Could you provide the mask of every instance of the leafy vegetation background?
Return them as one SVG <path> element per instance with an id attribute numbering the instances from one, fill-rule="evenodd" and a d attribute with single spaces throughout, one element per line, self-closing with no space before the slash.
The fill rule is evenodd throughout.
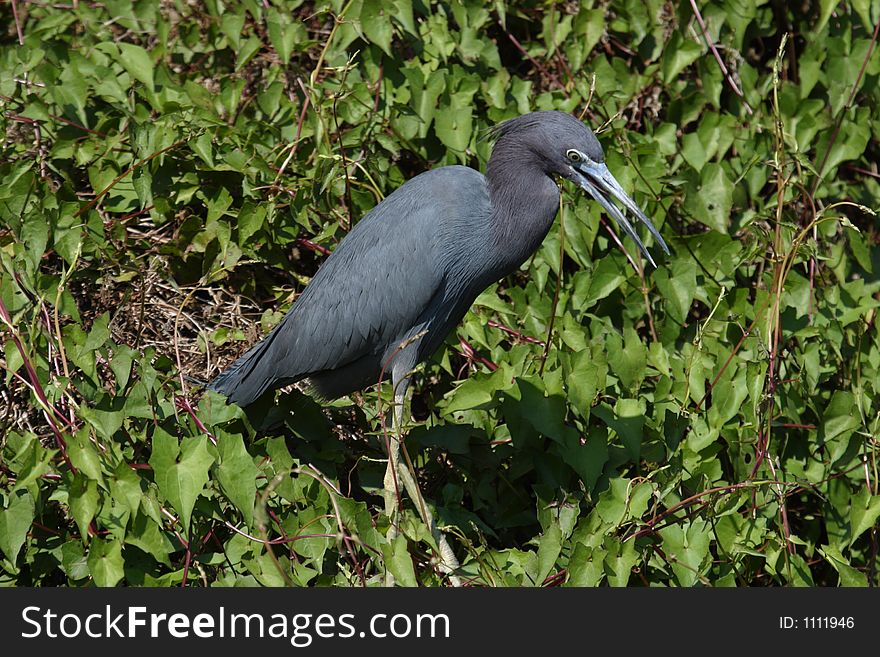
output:
<path id="1" fill-rule="evenodd" d="M 458 162 L 482 169 L 491 149 L 486 127 L 537 108 L 574 112 L 601 132 L 610 168 L 661 229 L 673 252 L 653 271 L 590 201 L 566 186 L 559 221 L 539 251 L 518 273 L 488 289 L 416 380 L 406 447 L 424 489 L 462 562 L 464 580 L 474 586 L 878 585 L 880 339 L 878 332 L 880 245 L 874 209 L 880 207 L 877 31 L 880 2 L 620 1 L 586 2 L 156 0 L 53 3 L 13 0 L 0 6 L 0 263 L 3 375 L 0 379 L 0 582 L 9 585 L 111 586 L 377 585 L 388 568 L 403 585 L 443 586 L 427 529 L 406 502 L 401 536 L 389 543 L 379 490 L 384 466 L 380 443 L 388 391 L 369 390 L 324 408 L 294 389 L 249 416 L 199 388 L 277 322 L 346 231 L 386 194 L 424 169 Z"/>

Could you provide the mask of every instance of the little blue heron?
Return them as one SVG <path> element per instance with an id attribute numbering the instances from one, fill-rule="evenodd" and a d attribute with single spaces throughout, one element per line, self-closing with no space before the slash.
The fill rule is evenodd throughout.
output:
<path id="1" fill-rule="evenodd" d="M 306 379 L 317 396 L 331 400 L 372 385 L 390 372 L 395 403 L 395 428 L 400 432 L 404 399 L 412 369 L 435 351 L 485 288 L 517 269 L 538 248 L 552 224 L 560 204 L 556 176 L 572 181 L 596 200 L 640 248 L 653 266 L 653 259 L 622 211 L 612 201 L 612 197 L 644 224 L 667 254 L 669 250 L 655 227 L 621 187 L 604 163 L 603 149 L 592 131 L 573 116 L 552 110 L 526 114 L 498 125 L 492 132 L 495 142 L 485 175 L 465 166 L 446 166 L 420 174 L 399 187 L 356 224 L 320 268 L 282 321 L 264 338 L 217 377 L 209 387 L 241 406 L 248 406 L 264 393 Z M 388 516 L 394 514 L 398 476 L 440 545 L 441 569 L 448 573 L 458 566 L 455 556 L 433 522 L 409 470 L 399 465 L 399 437 L 389 441 L 385 500 Z"/>

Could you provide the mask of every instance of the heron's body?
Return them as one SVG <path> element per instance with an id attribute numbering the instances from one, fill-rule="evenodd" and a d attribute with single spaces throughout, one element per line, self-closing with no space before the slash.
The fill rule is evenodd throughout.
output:
<path id="1" fill-rule="evenodd" d="M 528 158 L 515 147 L 506 155 L 531 168 L 522 180 L 523 166 L 513 180 L 495 162 L 503 162 L 505 146 L 497 146 L 486 176 L 465 166 L 448 166 L 422 173 L 395 190 L 355 226 L 321 267 L 279 326 L 211 383 L 211 388 L 227 395 L 230 401 L 245 407 L 267 391 L 308 378 L 316 393 L 331 400 L 378 382 L 383 371 L 399 382 L 416 364 L 430 355 L 462 318 L 477 296 L 490 284 L 514 271 L 539 247 L 558 211 L 559 189 L 537 158 Z"/>
<path id="2" fill-rule="evenodd" d="M 416 176 L 391 194 L 354 227 L 325 262 L 279 325 L 213 381 L 210 388 L 226 395 L 229 401 L 246 407 L 267 391 L 307 378 L 320 397 L 335 398 L 373 384 L 389 373 L 395 389 L 395 424 L 400 430 L 404 395 L 412 368 L 435 350 L 485 288 L 519 267 L 540 245 L 558 212 L 559 192 L 554 175 L 573 181 L 590 194 L 653 261 L 632 226 L 609 198 L 614 197 L 647 226 L 663 248 L 667 247 L 653 225 L 623 190 L 605 166 L 602 149 L 592 132 L 573 116 L 556 112 L 536 112 L 508 121 L 495 130 L 496 141 L 485 176 L 465 166 L 447 166 Z M 441 569 L 457 584 L 455 555 L 436 525 L 412 475 L 399 461 L 399 441 L 388 439 L 388 465 L 384 479 L 386 512 L 392 517 L 398 504 L 398 481 L 402 481 L 439 547 Z M 388 537 L 397 536 L 393 522 Z"/>

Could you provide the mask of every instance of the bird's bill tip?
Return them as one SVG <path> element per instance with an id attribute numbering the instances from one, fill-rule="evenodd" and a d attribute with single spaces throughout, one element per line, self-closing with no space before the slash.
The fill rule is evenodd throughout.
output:
<path id="1" fill-rule="evenodd" d="M 616 199 L 627 210 L 646 226 L 666 254 L 670 253 L 667 245 L 651 221 L 622 188 L 604 163 L 592 163 L 581 168 L 574 169 L 579 186 L 594 198 L 618 224 L 625 233 L 630 236 L 654 268 L 658 267 L 633 227 L 624 214 L 610 199 Z"/>

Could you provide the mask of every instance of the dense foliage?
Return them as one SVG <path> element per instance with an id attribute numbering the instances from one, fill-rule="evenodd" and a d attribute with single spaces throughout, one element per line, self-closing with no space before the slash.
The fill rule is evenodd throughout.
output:
<path id="1" fill-rule="evenodd" d="M 352 224 L 392 190 L 420 171 L 454 162 L 482 168 L 491 149 L 487 127 L 534 108 L 571 111 L 599 129 L 610 168 L 661 230 L 673 253 L 653 271 L 593 203 L 565 184 L 560 219 L 537 254 L 517 274 L 486 290 L 446 344 L 416 375 L 407 453 L 472 585 L 682 586 L 878 584 L 880 337 L 878 330 L 880 239 L 872 209 L 880 208 L 880 56 L 875 48 L 880 7 L 877 1 L 778 3 L 755 0 L 668 3 L 657 0 L 563 1 L 381 0 L 149 0 L 62 4 L 14 0 L 0 5 L 0 302 L 3 376 L 0 380 L 0 581 L 7 585 L 377 585 L 387 567 L 401 584 L 443 585 L 428 532 L 407 500 L 401 536 L 390 542 L 380 495 L 387 385 L 323 407 L 296 389 L 248 415 L 200 387 L 277 321 Z"/>

